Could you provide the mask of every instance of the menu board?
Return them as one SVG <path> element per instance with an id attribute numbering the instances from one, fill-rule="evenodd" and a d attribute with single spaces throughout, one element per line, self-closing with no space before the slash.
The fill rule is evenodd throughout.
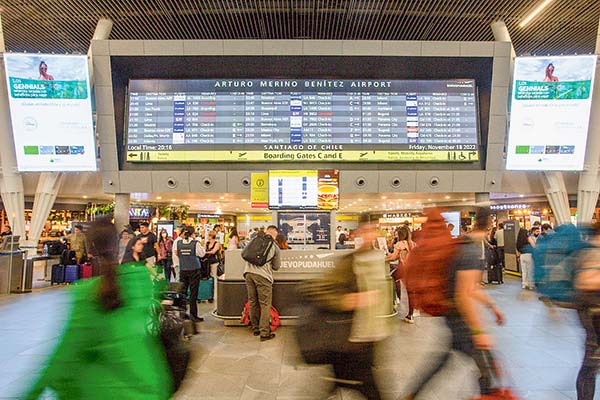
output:
<path id="1" fill-rule="evenodd" d="M 478 126 L 476 86 L 474 80 L 352 80 L 318 79 L 221 79 L 217 80 L 130 80 L 126 126 L 126 160 L 130 162 L 211 162 L 218 161 L 241 162 L 257 161 L 266 162 L 370 162 L 428 161 L 445 162 L 473 162 L 478 160 Z"/>
<path id="2" fill-rule="evenodd" d="M 592 56 L 575 56 L 529 57 L 517 58 L 515 63 L 513 93 L 508 143 L 506 169 L 511 170 L 547 170 L 578 171 L 583 169 L 586 149 L 592 97 L 593 84 L 596 67 L 596 55 Z"/>
<path id="3" fill-rule="evenodd" d="M 4 53 L 4 59 L 9 98 L 11 120 L 18 171 L 97 171 L 95 137 L 93 124 L 87 56 L 70 55 L 24 54 Z"/>
<path id="4" fill-rule="evenodd" d="M 338 208 L 339 200 L 339 170 L 271 170 L 269 173 L 269 208 L 274 209 L 317 209 L 330 210 Z"/>

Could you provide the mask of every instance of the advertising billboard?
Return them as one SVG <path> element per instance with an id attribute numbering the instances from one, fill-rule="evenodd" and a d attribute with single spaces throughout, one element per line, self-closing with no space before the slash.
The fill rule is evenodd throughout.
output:
<path id="1" fill-rule="evenodd" d="M 20 54 L 4 53 L 4 59 L 9 98 L 9 103 L 18 170 L 23 171 L 97 171 L 95 134 L 94 133 L 88 63 L 87 56 L 76 55 Z"/>
<path id="2" fill-rule="evenodd" d="M 597 56 L 549 56 L 547 57 L 527 57 L 517 58 L 515 62 L 506 169 L 511 170 L 572 171 L 582 170 L 585 156 L 596 62 Z"/>

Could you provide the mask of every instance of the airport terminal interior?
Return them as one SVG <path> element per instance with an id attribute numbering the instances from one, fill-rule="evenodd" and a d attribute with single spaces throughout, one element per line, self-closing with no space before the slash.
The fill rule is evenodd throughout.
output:
<path id="1" fill-rule="evenodd" d="M 0 13 L 0 399 L 197 399 L 600 400 L 600 251 L 600 69 L 600 0 L 217 0 L 31 1 L 1 0 Z"/>

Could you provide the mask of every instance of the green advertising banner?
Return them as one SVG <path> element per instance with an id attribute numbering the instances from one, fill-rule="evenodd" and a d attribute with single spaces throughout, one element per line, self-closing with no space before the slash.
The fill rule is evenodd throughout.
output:
<path id="1" fill-rule="evenodd" d="M 589 99 L 591 92 L 591 80 L 587 80 L 566 82 L 538 82 L 534 81 L 516 80 L 515 100 L 578 100 Z"/>
<path id="2" fill-rule="evenodd" d="M 16 99 L 73 99 L 82 100 L 88 98 L 87 81 L 46 81 L 9 77 L 11 96 Z"/>

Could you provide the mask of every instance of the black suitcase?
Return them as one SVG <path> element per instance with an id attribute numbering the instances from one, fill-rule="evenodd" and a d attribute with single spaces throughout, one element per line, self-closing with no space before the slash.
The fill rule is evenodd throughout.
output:
<path id="1" fill-rule="evenodd" d="M 64 283 L 65 281 L 65 266 L 63 265 L 58 264 L 52 266 L 51 279 L 51 285 L 56 284 Z"/>
<path id="2" fill-rule="evenodd" d="M 503 273 L 502 266 L 498 265 L 490 265 L 492 266 L 488 266 L 487 270 L 488 278 L 488 283 L 497 282 L 498 284 L 502 284 L 503 282 Z"/>
<path id="3" fill-rule="evenodd" d="M 47 247 L 48 249 L 48 255 L 61 255 L 65 249 L 66 247 L 64 243 L 62 241 L 58 240 L 49 240 L 44 243 Z"/>

